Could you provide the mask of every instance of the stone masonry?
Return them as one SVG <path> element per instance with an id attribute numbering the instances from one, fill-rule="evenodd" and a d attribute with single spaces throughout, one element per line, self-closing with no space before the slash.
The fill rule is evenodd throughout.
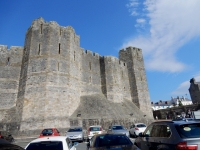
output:
<path id="1" fill-rule="evenodd" d="M 97 123 L 107 124 L 119 122 L 128 126 L 131 122 L 148 120 L 149 122 L 153 117 L 150 102 L 149 94 L 143 58 L 141 49 L 133 47 L 129 47 L 119 51 L 119 58 L 108 56 L 101 56 L 98 54 L 80 47 L 80 37 L 75 32 L 73 28 L 69 26 L 65 27 L 60 26 L 55 22 L 46 22 L 41 18 L 33 21 L 29 29 L 27 30 L 24 47 L 11 47 L 9 50 L 5 45 L 0 45 L 0 128 L 11 131 L 15 134 L 27 134 L 31 131 L 37 134 L 36 132 L 46 127 L 56 127 L 60 129 L 65 129 L 73 125 L 81 125 L 86 128 L 97 120 Z"/>

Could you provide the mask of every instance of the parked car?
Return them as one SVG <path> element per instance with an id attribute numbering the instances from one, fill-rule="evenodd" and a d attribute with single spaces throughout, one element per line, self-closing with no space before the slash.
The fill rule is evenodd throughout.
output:
<path id="1" fill-rule="evenodd" d="M 40 138 L 48 136 L 60 136 L 60 132 L 55 128 L 46 128 L 48 129 L 43 129 L 41 133 L 40 134 L 39 138 Z"/>
<path id="2" fill-rule="evenodd" d="M 75 145 L 77 144 L 76 142 L 74 146 L 72 142 L 69 138 L 68 138 L 64 136 L 51 136 L 53 137 L 49 137 L 39 138 L 32 141 L 24 148 L 27 150 L 76 150 Z"/>
<path id="3" fill-rule="evenodd" d="M 25 149 L 21 147 L 11 143 L 6 140 L 2 139 L 0 139 L 0 150 L 23 150 Z"/>
<path id="4" fill-rule="evenodd" d="M 103 133 L 104 131 L 101 125 L 97 125 L 95 126 L 91 126 L 88 128 L 87 135 L 87 139 L 90 140 L 94 135 Z"/>
<path id="5" fill-rule="evenodd" d="M 14 142 L 14 138 L 12 137 L 11 133 L 10 133 L 6 131 L 0 131 L 0 139 L 4 139 L 9 142 L 11 143 Z"/>
<path id="6" fill-rule="evenodd" d="M 113 126 L 109 126 L 109 128 L 107 132 L 108 133 L 113 133 L 120 134 L 118 133 L 124 134 L 128 137 L 130 137 L 129 133 L 130 132 L 121 125 L 111 125 Z"/>
<path id="7" fill-rule="evenodd" d="M 67 130 L 66 135 L 70 140 L 74 141 L 78 141 L 83 142 L 84 140 L 84 133 L 82 127 L 70 127 L 68 131 Z"/>
<path id="8" fill-rule="evenodd" d="M 88 149 L 91 150 L 122 150 L 139 150 L 131 141 L 126 135 L 122 134 L 111 134 L 103 133 L 105 134 L 100 134 L 94 135 L 91 139 L 87 144 Z"/>
<path id="9" fill-rule="evenodd" d="M 143 123 L 136 123 L 132 125 L 131 125 L 129 130 L 130 136 L 138 137 L 136 136 L 140 135 L 138 134 L 144 132 L 147 126 Z"/>
<path id="10" fill-rule="evenodd" d="M 140 148 L 142 150 L 200 150 L 200 122 L 198 121 L 187 121 L 181 120 L 183 121 L 166 121 L 154 122 L 148 126 L 146 130 L 142 134 L 140 133 L 138 138 L 136 138 L 135 142 L 134 142 L 136 146 Z"/>

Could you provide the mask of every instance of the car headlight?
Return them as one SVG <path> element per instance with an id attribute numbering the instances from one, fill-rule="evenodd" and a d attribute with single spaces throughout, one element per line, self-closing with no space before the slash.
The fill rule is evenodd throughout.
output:
<path id="1" fill-rule="evenodd" d="M 81 138 L 82 137 L 81 133 L 79 136 L 78 134 L 78 138 Z"/>

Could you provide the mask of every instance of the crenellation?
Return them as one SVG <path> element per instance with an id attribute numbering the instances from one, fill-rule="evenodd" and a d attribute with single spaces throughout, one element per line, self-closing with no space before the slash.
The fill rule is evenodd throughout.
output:
<path id="1" fill-rule="evenodd" d="M 93 52 L 89 50 L 86 50 L 85 53 L 86 54 L 90 56 L 93 56 Z"/>

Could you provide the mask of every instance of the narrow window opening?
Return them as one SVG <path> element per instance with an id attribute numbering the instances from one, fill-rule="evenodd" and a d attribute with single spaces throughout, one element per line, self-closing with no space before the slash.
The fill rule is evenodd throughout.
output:
<path id="1" fill-rule="evenodd" d="M 74 62 L 75 60 L 75 50 L 74 52 Z"/>
<path id="2" fill-rule="evenodd" d="M 58 72 L 59 70 L 59 62 L 58 64 Z"/>
<path id="3" fill-rule="evenodd" d="M 40 45 L 39 43 L 38 50 L 38 55 L 40 55 Z"/>
<path id="4" fill-rule="evenodd" d="M 61 44 L 59 42 L 59 53 L 58 51 L 59 55 L 61 51 Z"/>
<path id="5" fill-rule="evenodd" d="M 7 64 L 9 67 L 10 63 L 10 57 L 8 57 L 7 60 Z"/>
<path id="6" fill-rule="evenodd" d="M 60 28 L 60 36 L 62 34 L 62 30 Z"/>
<path id="7" fill-rule="evenodd" d="M 123 70 L 122 72 L 122 78 L 123 76 Z"/>
<path id="8" fill-rule="evenodd" d="M 39 27 L 41 27 L 40 31 L 42 32 L 40 32 L 42 35 L 43 25 L 44 24 L 41 24 L 41 26 Z"/>
<path id="9" fill-rule="evenodd" d="M 92 78 L 90 75 L 90 83 L 92 79 Z"/>
<path id="10" fill-rule="evenodd" d="M 91 62 L 89 62 L 89 65 L 91 71 Z"/>

